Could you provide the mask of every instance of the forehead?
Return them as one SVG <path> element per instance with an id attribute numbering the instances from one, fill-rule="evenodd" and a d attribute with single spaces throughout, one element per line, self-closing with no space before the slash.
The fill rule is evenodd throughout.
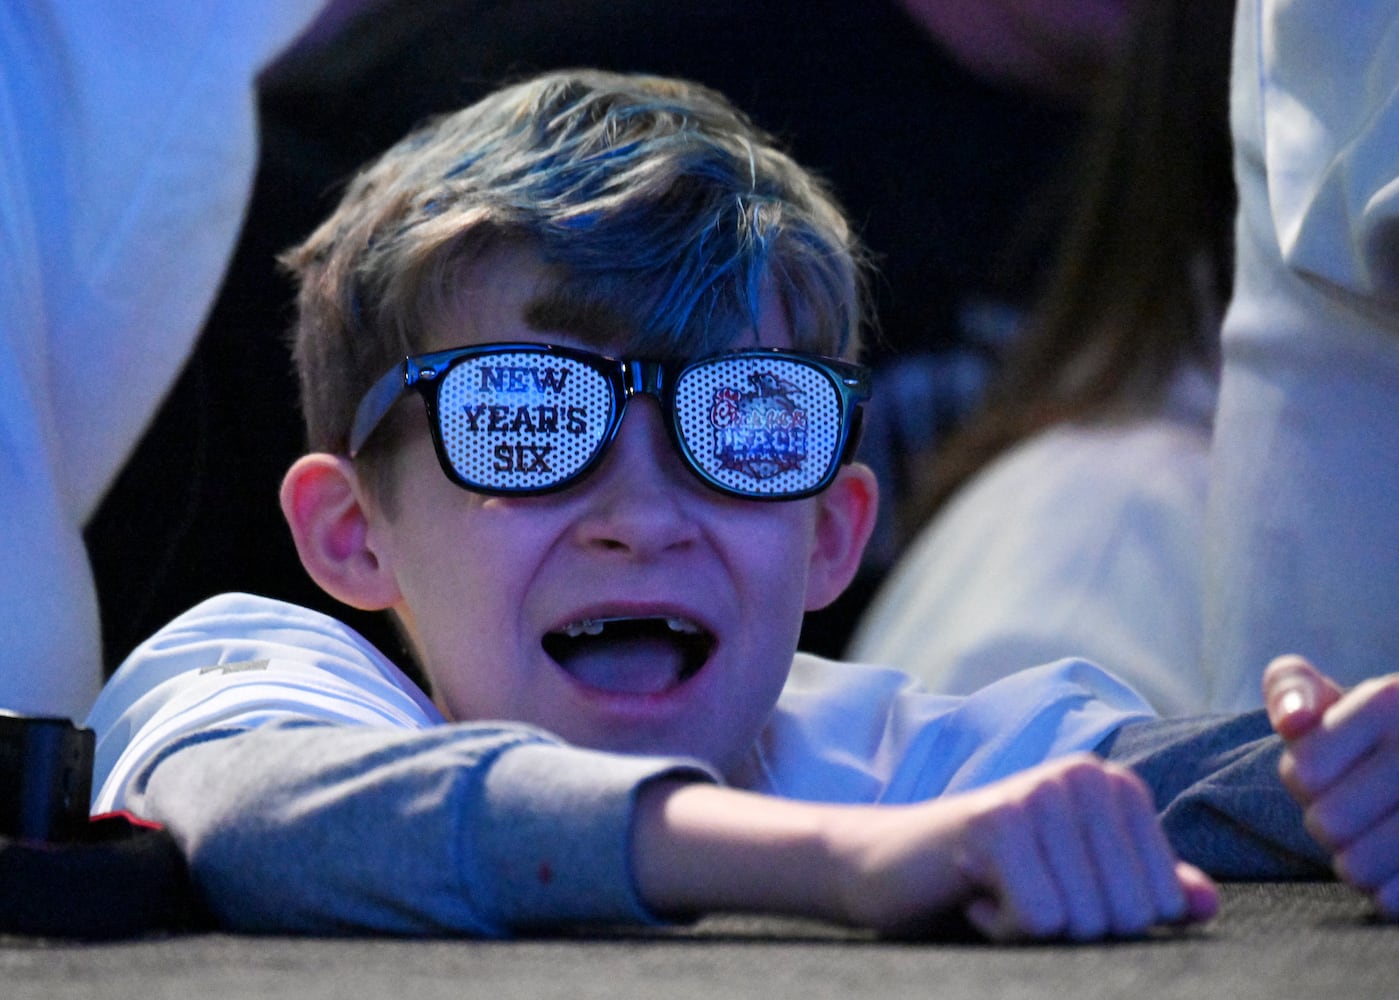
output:
<path id="1" fill-rule="evenodd" d="M 596 297 L 583 302 L 562 293 L 557 275 L 536 251 L 527 246 L 514 244 L 487 248 L 462 267 L 439 315 L 430 321 L 425 351 L 496 342 L 530 342 L 560 344 L 602 352 L 635 356 L 659 356 L 676 354 L 673 343 L 659 349 L 621 310 Z M 768 284 L 760 291 L 758 321 L 735 330 L 727 346 L 734 348 L 756 346 L 791 348 L 795 346 L 780 295 Z"/>

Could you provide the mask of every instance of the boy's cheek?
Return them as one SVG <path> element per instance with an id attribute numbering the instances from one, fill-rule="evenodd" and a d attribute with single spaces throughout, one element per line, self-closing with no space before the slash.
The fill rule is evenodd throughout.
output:
<path id="1" fill-rule="evenodd" d="M 806 501 L 814 505 L 814 523 L 810 537 L 805 610 L 811 611 L 826 607 L 842 594 L 858 572 L 867 545 L 874 529 L 878 506 L 878 485 L 873 470 L 860 463 L 852 463 L 842 467 L 835 480 L 823 493 Z"/>

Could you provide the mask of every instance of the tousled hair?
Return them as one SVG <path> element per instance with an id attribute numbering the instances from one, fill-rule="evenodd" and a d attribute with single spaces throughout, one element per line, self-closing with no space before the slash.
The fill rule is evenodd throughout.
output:
<path id="1" fill-rule="evenodd" d="M 310 449 L 344 454 L 355 406 L 373 381 L 406 355 L 426 349 L 425 332 L 451 315 L 464 268 L 485 251 L 504 244 L 523 244 L 538 252 L 556 283 L 550 296 L 577 311 L 615 317 L 629 351 L 654 357 L 687 357 L 723 349 L 756 320 L 760 291 L 775 290 L 798 349 L 848 357 L 856 355 L 866 310 L 863 251 L 828 190 L 720 95 L 693 83 L 663 78 L 582 70 L 551 73 L 508 87 L 409 135 L 353 180 L 338 208 L 316 232 L 282 258 L 299 282 L 298 315 L 291 337 Z"/>

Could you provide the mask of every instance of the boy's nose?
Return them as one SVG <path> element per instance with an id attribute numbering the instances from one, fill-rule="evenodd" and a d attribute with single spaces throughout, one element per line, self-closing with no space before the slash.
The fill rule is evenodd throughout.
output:
<path id="1" fill-rule="evenodd" d="M 691 514 L 696 493 L 707 490 L 686 468 L 667 434 L 658 404 L 647 395 L 632 398 L 618 430 L 600 466 L 581 485 L 588 507 L 577 528 L 584 543 L 638 555 L 650 555 L 694 541 L 699 529 Z"/>

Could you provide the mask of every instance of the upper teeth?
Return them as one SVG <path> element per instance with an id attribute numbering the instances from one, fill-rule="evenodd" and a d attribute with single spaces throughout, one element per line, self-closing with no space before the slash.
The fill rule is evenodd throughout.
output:
<path id="1" fill-rule="evenodd" d="M 584 620 L 584 621 L 568 625 L 563 630 L 564 634 L 571 638 L 576 638 L 582 635 L 600 635 L 604 628 L 604 622 L 600 620 Z"/>
<path id="2" fill-rule="evenodd" d="M 626 619 L 610 618 L 612 619 L 587 619 L 567 625 L 561 631 L 570 638 L 575 638 L 585 635 L 593 636 L 600 635 L 609 622 L 621 621 Z M 697 624 L 687 619 L 679 617 L 667 617 L 665 621 L 666 625 L 671 631 L 684 634 L 698 634 L 701 630 Z"/>

